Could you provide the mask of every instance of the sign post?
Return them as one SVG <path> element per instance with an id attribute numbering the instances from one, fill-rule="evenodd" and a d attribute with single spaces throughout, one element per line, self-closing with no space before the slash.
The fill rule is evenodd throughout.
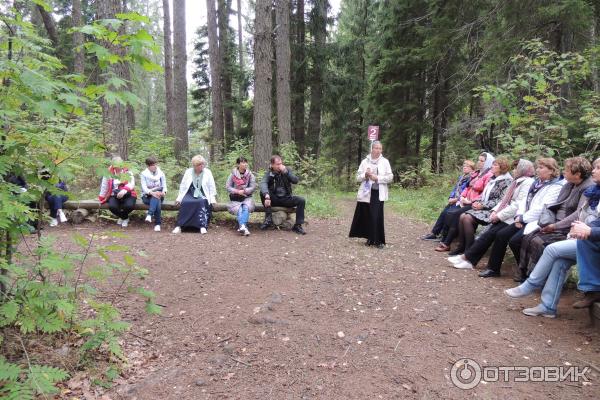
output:
<path id="1" fill-rule="evenodd" d="M 373 125 L 369 125 L 368 128 L 368 139 L 371 143 L 371 148 L 372 146 L 374 141 L 377 141 L 379 138 L 379 126 Z"/>

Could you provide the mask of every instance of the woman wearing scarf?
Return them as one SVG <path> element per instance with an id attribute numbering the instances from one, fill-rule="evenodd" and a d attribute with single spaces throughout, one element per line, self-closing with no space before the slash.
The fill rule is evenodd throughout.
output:
<path id="1" fill-rule="evenodd" d="M 463 174 L 459 177 L 450 194 L 447 204 L 440 214 L 431 232 L 421 237 L 422 240 L 436 241 L 441 233 L 444 237 L 447 233 L 447 228 L 445 225 L 445 220 L 447 213 L 455 207 L 459 207 L 458 202 L 460 199 L 460 195 L 468 185 L 471 179 L 473 179 L 478 176 L 479 171 L 475 171 L 475 163 L 470 160 L 464 160 L 462 168 Z"/>
<path id="2" fill-rule="evenodd" d="M 177 225 L 172 233 L 181 233 L 181 228 L 190 228 L 199 229 L 201 234 L 207 233 L 211 205 L 216 203 L 216 187 L 212 173 L 206 166 L 206 162 L 203 156 L 197 155 L 191 159 L 192 167 L 186 170 L 182 179 L 176 201 L 176 205 L 180 205 L 177 221 Z"/>
<path id="3" fill-rule="evenodd" d="M 238 157 L 236 161 L 236 166 L 232 171 L 226 183 L 226 189 L 229 194 L 230 202 L 228 205 L 228 210 L 231 214 L 236 216 L 239 226 L 237 231 L 247 237 L 250 233 L 247 226 L 250 214 L 255 210 L 255 203 L 251 196 L 257 187 L 256 179 L 252 172 L 248 169 L 248 162 L 246 158 L 242 157 Z"/>
<path id="4" fill-rule="evenodd" d="M 563 182 L 559 178 L 560 170 L 556 161 L 552 158 L 542 158 L 537 161 L 537 178 L 531 185 L 524 199 L 519 202 L 517 211 L 512 222 L 510 221 L 499 223 L 497 227 L 481 235 L 465 253 L 458 259 L 450 260 L 455 268 L 462 269 L 472 269 L 480 260 L 490 246 L 492 247 L 487 266 L 478 276 L 485 278 L 499 276 L 502 263 L 504 259 L 509 242 L 517 263 L 519 259 L 520 243 L 523 235 L 532 232 L 535 228 L 540 215 L 545 204 L 549 204 L 555 202 L 562 187 Z"/>
<path id="5" fill-rule="evenodd" d="M 471 179 L 469 184 L 461 194 L 460 199 L 458 203 L 460 207 L 448 211 L 446 218 L 445 223 L 448 228 L 448 232 L 439 245 L 435 249 L 435 251 L 442 252 L 450 251 L 450 246 L 452 242 L 458 235 L 459 221 L 460 216 L 472 208 L 472 204 L 481 198 L 482 192 L 492 176 L 491 168 L 495 159 L 492 154 L 484 152 L 479 155 L 477 166 L 477 176 Z"/>
<path id="6" fill-rule="evenodd" d="M 512 177 L 509 172 L 510 165 L 507 159 L 503 157 L 499 157 L 493 162 L 491 170 L 493 175 L 484 190 L 480 199 L 472 204 L 472 209 L 462 214 L 459 220 L 459 247 L 453 252 L 448 254 L 452 256 L 463 254 L 465 250 L 469 248 L 473 242 L 477 225 L 488 225 L 490 222 L 490 216 L 494 207 L 499 204 L 513 181 Z"/>
<path id="7" fill-rule="evenodd" d="M 542 316 L 550 318 L 555 318 L 557 314 L 557 307 L 563 287 L 568 275 L 569 270 L 573 264 L 578 263 L 579 279 L 578 288 L 586 293 L 585 298 L 572 305 L 576 308 L 587 308 L 595 301 L 600 300 L 600 266 L 598 262 L 600 251 L 600 225 L 598 205 L 600 198 L 600 158 L 594 162 L 592 177 L 595 185 L 587 188 L 583 195 L 587 198 L 587 203 L 579 212 L 578 220 L 573 223 L 569 233 L 569 239 L 553 243 L 547 246 L 527 280 L 517 287 L 505 290 L 508 297 L 517 298 L 529 295 L 541 288 L 540 304 L 534 307 L 524 309 L 523 314 L 530 316 Z"/>
<path id="8" fill-rule="evenodd" d="M 117 224 L 127 228 L 129 221 L 129 215 L 133 209 L 137 199 L 137 195 L 135 191 L 135 185 L 134 175 L 127 168 L 123 166 L 123 162 L 121 158 L 117 156 L 112 158 L 112 162 L 108 169 L 109 175 L 102 178 L 99 200 L 101 204 L 108 202 L 109 208 L 114 215 L 118 217 Z"/>
<path id="9" fill-rule="evenodd" d="M 361 162 L 356 176 L 357 182 L 361 183 L 357 196 L 357 204 L 349 235 L 351 237 L 367 238 L 366 246 L 375 246 L 380 249 L 385 248 L 384 213 L 384 202 L 388 200 L 388 184 L 392 183 L 393 179 L 393 175 L 389 161 L 382 154 L 382 146 L 379 141 L 375 141 L 372 145 L 370 154 Z"/>
<path id="10" fill-rule="evenodd" d="M 142 202 L 150 207 L 144 220 L 151 223 L 154 216 L 155 222 L 154 232 L 160 232 L 161 228 L 161 209 L 162 203 L 167 192 L 167 188 L 166 177 L 158 165 L 158 160 L 154 157 L 148 157 L 145 162 L 148 167 L 142 172 L 140 177 L 142 192 Z"/>
<path id="11" fill-rule="evenodd" d="M 554 205 L 551 209 L 555 211 L 556 222 L 545 226 L 523 237 L 520 252 L 520 259 L 514 270 L 514 277 L 519 280 L 530 273 L 541 256 L 545 247 L 552 243 L 565 240 L 573 222 L 577 220 L 580 210 L 588 200 L 583 194 L 587 188 L 594 185 L 591 175 L 592 166 L 588 160 L 582 157 L 574 157 L 566 160 L 563 172 L 566 182 L 563 186 Z"/>

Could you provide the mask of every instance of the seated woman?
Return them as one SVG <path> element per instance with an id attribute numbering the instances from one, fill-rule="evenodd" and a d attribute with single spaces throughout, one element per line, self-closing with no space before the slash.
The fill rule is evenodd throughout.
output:
<path id="1" fill-rule="evenodd" d="M 557 242 L 548 245 L 528 278 L 519 286 L 504 291 L 509 297 L 518 298 L 526 296 L 542 287 L 541 302 L 535 307 L 524 309 L 523 314 L 530 316 L 542 316 L 550 318 L 556 318 L 559 299 L 570 268 L 575 263 L 582 263 L 579 267 L 580 275 L 579 287 L 586 292 L 597 292 L 598 258 L 594 257 L 600 248 L 600 237 L 598 229 L 599 221 L 599 212 L 598 203 L 600 199 L 600 158 L 595 161 L 592 176 L 595 185 L 587 189 L 584 194 L 588 202 L 581 210 L 578 216 L 578 221 L 574 222 L 569 233 L 570 239 Z M 585 297 L 581 302 L 574 303 L 573 307 L 580 308 L 588 306 L 600 296 L 594 293 Z"/>
<path id="2" fill-rule="evenodd" d="M 471 246 L 463 255 L 456 259 L 451 260 L 455 268 L 462 269 L 471 269 L 481 260 L 488 249 L 492 248 L 486 269 L 478 274 L 481 278 L 500 276 L 500 269 L 503 262 L 507 247 L 509 243 L 517 261 L 519 257 L 520 242 L 523 235 L 532 232 L 537 225 L 537 221 L 544 205 L 555 202 L 562 187 L 562 182 L 559 177 L 560 171 L 556 162 L 553 158 L 542 158 L 537 161 L 537 171 L 538 177 L 531 185 L 525 197 L 518 204 L 518 208 L 512 221 L 500 222 L 494 224 L 477 238 Z"/>
<path id="3" fill-rule="evenodd" d="M 154 232 L 160 232 L 161 228 L 161 206 L 167 192 L 167 186 L 166 177 L 159 167 L 157 158 L 153 157 L 146 158 L 145 164 L 148 166 L 140 175 L 140 179 L 142 191 L 142 200 L 144 204 L 149 205 L 149 209 L 145 221 L 148 222 L 152 222 L 153 216 L 155 220 Z"/>
<path id="4" fill-rule="evenodd" d="M 177 225 L 172 233 L 180 233 L 182 228 L 190 228 L 199 229 L 201 234 L 207 233 L 207 229 L 210 217 L 210 209 L 211 205 L 216 203 L 216 187 L 212 173 L 206 166 L 206 160 L 201 155 L 196 155 L 191 159 L 192 167 L 186 170 L 181 182 L 178 195 L 175 204 L 180 206 L 177 221 Z"/>
<path id="5" fill-rule="evenodd" d="M 494 158 L 490 153 L 481 153 L 477 162 L 478 173 L 476 177 L 473 177 L 467 187 L 462 192 L 458 203 L 459 207 L 454 208 L 448 211 L 445 220 L 445 224 L 448 228 L 448 232 L 439 245 L 434 250 L 440 252 L 450 251 L 450 246 L 452 242 L 458 234 L 458 227 L 460 215 L 472 208 L 472 204 L 480 198 L 483 191 L 490 179 L 492 175 L 490 171 Z"/>
<path id="6" fill-rule="evenodd" d="M 239 226 L 237 231 L 247 237 L 250 233 L 247 226 L 250 214 L 255 210 L 255 203 L 251 196 L 257 187 L 256 179 L 252 172 L 248 169 L 248 162 L 246 158 L 242 157 L 238 157 L 236 161 L 236 166 L 230 174 L 226 183 L 226 189 L 229 194 L 230 202 L 228 205 L 228 210 L 232 215 L 236 215 Z"/>
<path id="7" fill-rule="evenodd" d="M 589 187 L 594 185 L 591 175 L 592 167 L 589 161 L 582 157 L 574 157 L 566 160 L 563 172 L 566 182 L 561 191 L 555 204 L 556 222 L 543 227 L 524 237 L 521 244 L 520 259 L 514 271 L 514 278 L 519 279 L 528 275 L 533 269 L 547 245 L 558 241 L 565 240 L 572 223 L 577 219 L 580 210 L 586 202 L 586 198 L 582 194 Z"/>
<path id="8" fill-rule="evenodd" d="M 509 163 L 507 159 L 503 157 L 499 157 L 493 162 L 491 170 L 493 175 L 484 190 L 480 199 L 472 204 L 472 209 L 462 214 L 459 219 L 459 246 L 449 255 L 454 256 L 464 253 L 465 250 L 470 247 L 474 240 L 475 232 L 477 225 L 488 225 L 490 222 L 490 216 L 494 207 L 501 202 L 513 180 L 512 176 L 508 173 L 509 167 Z"/>
<path id="9" fill-rule="evenodd" d="M 129 221 L 129 215 L 133 209 L 137 199 L 137 195 L 134 188 L 134 175 L 124 166 L 121 157 L 116 156 L 112 158 L 112 162 L 108 169 L 109 174 L 102 178 L 99 200 L 101 204 L 108 202 L 109 208 L 114 215 L 118 217 L 117 224 L 127 228 Z"/>
<path id="10" fill-rule="evenodd" d="M 67 218 L 64 213 L 63 209 L 63 205 L 68 199 L 67 195 L 60 192 L 64 192 L 68 192 L 67 186 L 64 181 L 60 180 L 55 186 L 55 187 L 59 192 L 56 192 L 52 193 L 48 191 L 45 192 L 44 196 L 49 205 L 50 213 L 51 220 L 49 226 L 54 227 L 58 225 L 59 221 L 63 223 L 67 222 Z"/>
<path id="11" fill-rule="evenodd" d="M 437 240 L 440 235 L 445 236 L 447 232 L 444 222 L 448 211 L 458 206 L 458 202 L 460 198 L 460 195 L 467 186 L 472 178 L 473 173 L 476 172 L 473 178 L 479 174 L 475 170 L 475 163 L 469 160 L 465 160 L 463 163 L 462 170 L 463 174 L 459 177 L 450 194 L 447 204 L 440 214 L 430 233 L 427 234 L 421 237 L 422 240 Z"/>

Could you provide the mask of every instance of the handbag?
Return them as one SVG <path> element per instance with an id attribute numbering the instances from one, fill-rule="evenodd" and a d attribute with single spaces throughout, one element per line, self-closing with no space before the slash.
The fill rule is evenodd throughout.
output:
<path id="1" fill-rule="evenodd" d="M 552 224 L 556 223 L 557 221 L 556 213 L 560 207 L 566 200 L 561 202 L 552 204 L 546 204 L 543 209 L 538 220 L 538 225 L 542 228 Z"/>

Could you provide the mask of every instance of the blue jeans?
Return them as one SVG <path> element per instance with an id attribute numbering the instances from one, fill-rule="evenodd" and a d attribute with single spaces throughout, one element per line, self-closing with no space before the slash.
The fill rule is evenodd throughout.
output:
<path id="1" fill-rule="evenodd" d="M 143 203 L 149 206 L 148 215 L 154 216 L 156 225 L 161 225 L 161 205 L 164 198 L 158 199 L 152 196 L 148 196 L 144 195 L 142 198 Z"/>
<path id="2" fill-rule="evenodd" d="M 49 205 L 50 212 L 50 216 L 53 218 L 57 218 L 57 212 L 58 210 L 63 208 L 63 204 L 69 199 L 66 195 L 52 195 L 48 193 L 44 196 Z"/>
<path id="3" fill-rule="evenodd" d="M 249 218 L 250 212 L 249 214 L 248 206 L 245 204 L 241 204 L 238 210 L 237 216 L 237 220 L 240 226 L 245 225 L 247 225 Z"/>
<path id="4" fill-rule="evenodd" d="M 600 291 L 600 242 L 587 240 L 577 240 L 577 263 L 579 279 L 578 286 L 579 289 L 585 292 L 596 292 Z"/>
<path id="5" fill-rule="evenodd" d="M 529 294 L 535 290 L 543 287 L 541 297 L 541 304 L 547 312 L 556 313 L 558 304 L 564 283 L 565 283 L 569 269 L 576 263 L 577 245 L 577 240 L 563 240 L 549 245 L 545 248 L 543 253 L 527 280 L 518 287 Z"/>

